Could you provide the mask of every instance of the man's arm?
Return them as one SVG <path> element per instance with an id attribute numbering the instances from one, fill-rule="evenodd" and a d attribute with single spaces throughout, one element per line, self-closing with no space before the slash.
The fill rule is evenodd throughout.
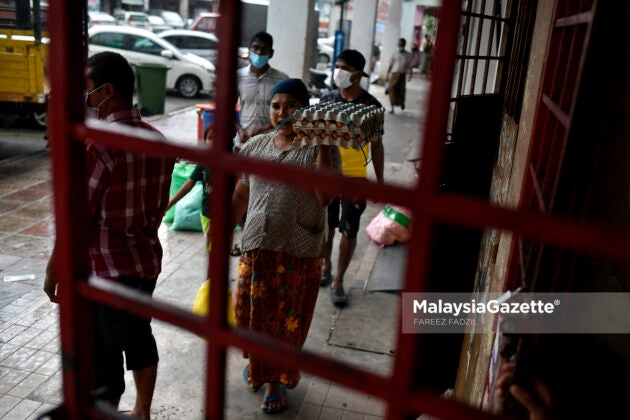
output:
<path id="1" fill-rule="evenodd" d="M 56 274 L 56 265 L 55 261 L 56 247 L 56 243 L 53 249 L 47 265 L 45 275 L 45 279 L 43 289 L 48 296 L 51 302 L 58 303 L 58 295 L 57 290 L 58 280 Z"/>
<path id="2" fill-rule="evenodd" d="M 384 149 L 382 139 L 382 135 L 378 140 L 370 143 L 370 147 L 373 165 L 378 184 L 379 183 L 384 183 Z"/>
<path id="3" fill-rule="evenodd" d="M 319 145 L 319 151 L 316 164 L 316 170 L 328 170 L 335 169 L 333 166 L 333 159 L 331 155 L 334 153 L 339 154 L 338 150 L 336 146 L 323 145 Z M 318 201 L 322 207 L 328 206 L 331 202 L 333 197 L 328 195 L 323 194 L 317 190 L 315 192 Z"/>
<path id="4" fill-rule="evenodd" d="M 165 212 L 166 212 L 178 202 L 192 190 L 197 181 L 189 178 L 180 188 L 171 199 L 166 207 Z"/>

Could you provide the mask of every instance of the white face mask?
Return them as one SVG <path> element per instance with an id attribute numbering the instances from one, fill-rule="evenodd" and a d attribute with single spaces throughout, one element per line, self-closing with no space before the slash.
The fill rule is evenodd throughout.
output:
<path id="1" fill-rule="evenodd" d="M 86 118 L 96 119 L 100 119 L 100 115 L 99 114 L 100 108 L 104 102 L 106 102 L 109 98 L 104 99 L 97 107 L 93 107 L 88 105 L 88 101 L 89 95 L 97 91 L 106 85 L 104 84 L 89 92 L 86 92 L 85 97 L 86 112 L 85 113 Z"/>
<path id="2" fill-rule="evenodd" d="M 336 68 L 333 75 L 333 79 L 336 85 L 341 89 L 345 89 L 349 88 L 353 84 L 351 80 L 353 73 L 344 69 Z"/>

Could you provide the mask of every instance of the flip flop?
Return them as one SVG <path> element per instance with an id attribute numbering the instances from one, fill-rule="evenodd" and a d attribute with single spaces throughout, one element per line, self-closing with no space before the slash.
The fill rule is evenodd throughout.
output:
<path id="1" fill-rule="evenodd" d="M 247 384 L 247 385 L 251 386 L 251 384 L 249 376 L 249 367 L 247 364 L 243 369 L 243 374 L 242 372 L 243 379 Z"/>
<path id="2" fill-rule="evenodd" d="M 231 251 L 229 252 L 231 256 L 240 256 L 242 255 L 242 251 L 241 250 L 236 243 Z"/>
<path id="3" fill-rule="evenodd" d="M 282 385 L 280 385 L 280 391 L 277 393 L 271 396 L 265 393 L 264 396 L 264 403 L 268 405 L 270 403 L 281 397 L 285 397 L 285 387 Z M 271 408 L 262 408 L 263 413 L 268 414 L 274 414 L 282 412 L 287 409 L 286 397 L 283 405 L 282 405 Z"/>

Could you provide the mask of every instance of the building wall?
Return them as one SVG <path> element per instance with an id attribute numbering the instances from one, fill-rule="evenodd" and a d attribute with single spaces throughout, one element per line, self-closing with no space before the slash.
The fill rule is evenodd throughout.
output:
<path id="1" fill-rule="evenodd" d="M 509 180 L 502 180 L 508 185 L 503 205 L 510 208 L 516 208 L 519 203 L 522 185 L 525 178 L 530 144 L 543 70 L 555 2 L 551 1 L 539 1 L 529 60 L 522 111 L 516 128 L 509 118 L 504 120 L 502 131 L 504 138 L 515 138 L 514 149 Z M 454 398 L 480 408 L 491 365 L 492 347 L 494 338 L 492 334 L 470 336 L 464 340 Z M 508 232 L 495 232 L 487 237 L 488 244 L 492 249 L 491 255 L 497 256 L 486 280 L 486 288 L 494 292 L 500 292 L 504 290 L 509 253 L 512 245 L 512 235 Z M 514 133 L 509 135 L 507 131 Z"/>

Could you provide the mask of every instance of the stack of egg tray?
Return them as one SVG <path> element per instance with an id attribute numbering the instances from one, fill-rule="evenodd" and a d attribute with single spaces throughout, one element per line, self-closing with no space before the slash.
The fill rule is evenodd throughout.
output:
<path id="1" fill-rule="evenodd" d="M 312 105 L 301 109 L 295 112 L 293 126 L 296 133 L 294 145 L 300 147 L 311 147 L 317 145 L 335 145 L 340 147 L 360 149 L 368 142 L 377 141 L 383 131 L 384 117 L 384 108 L 373 105 L 368 105 L 339 102 L 337 103 L 327 103 Z"/>

